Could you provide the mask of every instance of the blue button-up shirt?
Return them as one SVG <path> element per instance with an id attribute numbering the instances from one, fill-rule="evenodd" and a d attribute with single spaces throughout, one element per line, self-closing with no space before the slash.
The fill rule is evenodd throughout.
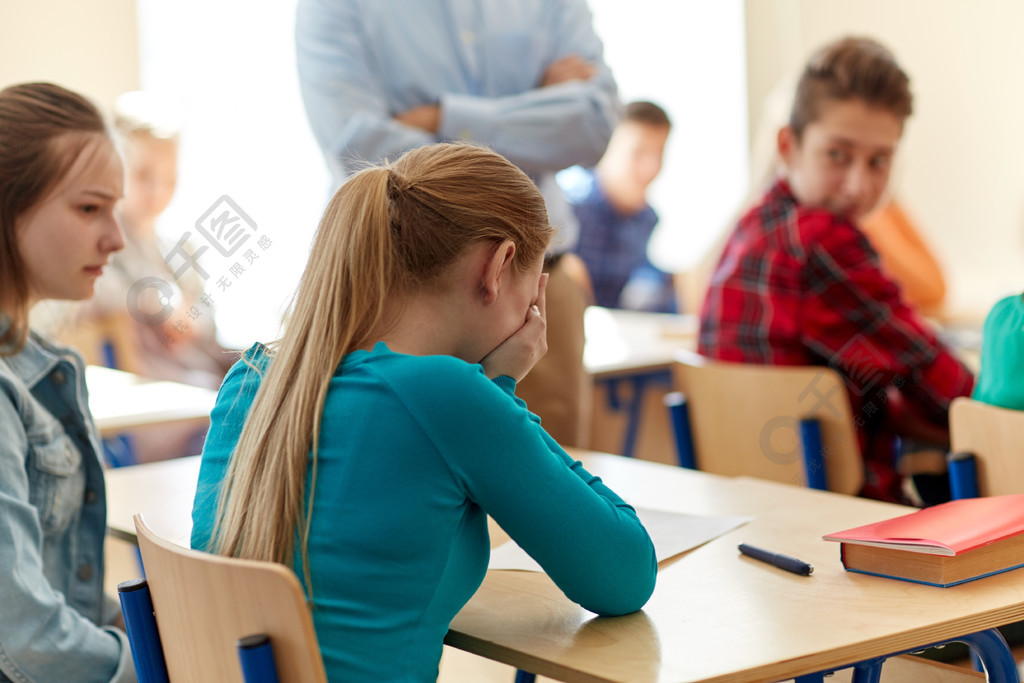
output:
<path id="1" fill-rule="evenodd" d="M 654 266 L 647 257 L 648 244 L 659 219 L 653 208 L 648 205 L 630 214 L 621 214 L 609 201 L 594 170 L 575 167 L 558 174 L 558 180 L 580 223 L 580 235 L 575 251 L 586 264 L 597 306 L 667 312 L 676 312 L 671 277 Z"/>
<path id="2" fill-rule="evenodd" d="M 72 351 L 49 343 L 32 334 L 19 354 L 0 357 L 0 681 L 34 682 L 73 681 L 135 681 L 128 642 L 122 631 L 104 626 L 115 614 L 113 601 L 104 597 L 104 538 L 106 530 L 106 500 L 98 440 L 88 408 L 82 359 Z"/>
<path id="3" fill-rule="evenodd" d="M 592 165 L 602 156 L 621 109 L 613 76 L 603 60 L 603 46 L 593 31 L 591 16 L 585 0 L 299 0 L 296 29 L 298 71 L 307 114 L 317 140 L 338 183 L 366 163 L 396 158 L 407 149 L 439 141 L 469 140 L 486 144 L 530 174 L 546 198 L 552 224 L 561 230 L 551 248 L 557 252 L 569 250 L 576 242 L 577 222 L 554 180 L 554 172 L 575 164 Z M 596 73 L 591 79 L 538 87 L 549 64 L 572 53 L 595 65 Z M 440 127 L 437 136 L 397 122 L 392 116 L 428 103 L 441 105 Z"/>

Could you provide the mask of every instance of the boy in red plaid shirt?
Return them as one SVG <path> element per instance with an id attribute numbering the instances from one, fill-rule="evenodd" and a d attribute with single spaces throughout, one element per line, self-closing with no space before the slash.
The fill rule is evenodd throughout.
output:
<path id="1" fill-rule="evenodd" d="M 894 462 L 895 436 L 901 437 L 904 452 L 922 444 L 940 452 L 948 447 L 948 406 L 953 397 L 970 395 L 974 378 L 902 297 L 898 286 L 880 269 L 878 256 L 856 224 L 879 202 L 888 182 L 892 158 L 913 105 L 908 79 L 887 49 L 868 39 L 845 38 L 824 47 L 810 59 L 800 79 L 788 124 L 778 132 L 778 150 L 786 172 L 742 219 L 729 239 L 711 281 L 701 313 L 699 349 L 703 355 L 723 361 L 785 365 L 827 365 L 837 369 L 846 381 L 865 459 L 864 495 L 889 500 L 903 500 L 903 487 Z"/>

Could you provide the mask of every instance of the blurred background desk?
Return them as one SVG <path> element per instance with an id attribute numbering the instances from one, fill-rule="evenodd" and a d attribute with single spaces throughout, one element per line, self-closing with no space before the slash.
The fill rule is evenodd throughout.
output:
<path id="1" fill-rule="evenodd" d="M 89 391 L 89 406 L 101 436 L 108 437 L 128 429 L 179 422 L 194 422 L 198 425 L 207 424 L 218 393 L 213 390 L 175 382 L 151 380 L 129 373 L 99 366 L 89 365 L 86 370 L 86 380 Z"/>
<path id="2" fill-rule="evenodd" d="M 697 316 L 639 312 L 590 306 L 585 313 L 586 342 L 583 363 L 595 382 L 590 448 L 669 463 L 675 463 L 675 448 L 662 398 L 671 388 L 671 365 L 678 349 L 696 350 L 698 323 Z"/>
<path id="3" fill-rule="evenodd" d="M 200 467 L 200 455 L 193 455 L 176 459 L 105 470 L 108 509 L 107 516 L 108 531 L 111 536 L 137 545 L 133 516 L 142 512 L 148 525 L 158 534 L 185 547 L 189 547 L 192 524 L 191 513 Z"/>

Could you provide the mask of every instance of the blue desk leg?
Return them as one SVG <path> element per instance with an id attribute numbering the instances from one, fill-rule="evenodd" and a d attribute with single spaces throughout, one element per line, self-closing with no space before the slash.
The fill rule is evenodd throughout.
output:
<path id="1" fill-rule="evenodd" d="M 515 683 L 535 683 L 536 675 L 532 673 L 526 672 L 521 670 L 517 670 L 515 679 Z"/>
<path id="2" fill-rule="evenodd" d="M 823 683 L 824 679 L 824 673 L 816 673 L 814 674 L 809 674 L 795 677 L 794 683 Z"/>
<path id="3" fill-rule="evenodd" d="M 608 405 L 611 410 L 617 412 L 625 411 L 627 415 L 626 433 L 623 440 L 622 455 L 632 458 L 635 454 L 635 447 L 642 415 L 643 401 L 648 386 L 655 384 L 663 384 L 670 387 L 672 379 L 669 371 L 664 370 L 604 380 L 608 395 Z M 625 381 L 631 385 L 631 394 L 627 401 L 623 401 L 619 394 L 621 386 Z"/>
<path id="4" fill-rule="evenodd" d="M 945 644 L 949 642 L 964 642 L 982 663 L 989 683 L 1021 683 L 1012 653 L 1001 633 L 996 628 L 951 639 L 927 647 Z M 888 657 L 883 657 L 866 660 L 853 665 L 852 683 L 879 683 L 883 664 Z M 824 672 L 795 678 L 797 683 L 809 683 L 821 681 Z M 916 652 L 923 648 L 915 648 L 906 652 Z M 896 656 L 905 652 L 898 652 L 888 656 Z"/>
<path id="5" fill-rule="evenodd" d="M 622 454 L 628 457 L 634 457 L 637 436 L 639 431 L 639 427 L 646 384 L 646 376 L 637 376 L 632 381 L 633 389 L 630 404 L 628 408 L 627 425 Z"/>
<path id="6" fill-rule="evenodd" d="M 680 466 L 689 469 L 698 469 L 696 459 L 691 426 L 689 419 L 689 410 L 685 395 L 680 392 L 671 392 L 665 395 L 663 402 L 668 410 L 673 434 L 675 439 L 677 459 Z"/>
<path id="7" fill-rule="evenodd" d="M 1019 674 L 1011 651 L 1001 633 L 996 629 L 991 629 L 955 639 L 968 645 L 974 653 L 978 655 L 985 669 L 989 683 L 1020 683 Z"/>
<path id="8" fill-rule="evenodd" d="M 854 666 L 854 670 L 852 679 L 852 683 L 879 683 L 881 678 L 882 667 L 886 658 L 875 658 L 877 659 L 867 660 Z"/>
<path id="9" fill-rule="evenodd" d="M 632 377 L 628 378 L 614 378 L 605 381 L 606 385 L 609 409 L 615 412 L 626 412 L 627 416 L 626 428 L 622 446 L 621 454 L 627 457 L 633 457 L 642 403 L 643 383 L 642 377 Z M 626 382 L 630 383 L 632 391 L 628 401 L 623 401 L 620 395 L 621 385 Z"/>

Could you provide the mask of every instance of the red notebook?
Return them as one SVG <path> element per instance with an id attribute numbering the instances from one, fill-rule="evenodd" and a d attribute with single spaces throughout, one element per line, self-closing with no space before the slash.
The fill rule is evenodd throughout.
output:
<path id="1" fill-rule="evenodd" d="M 902 516 L 824 536 L 825 540 L 841 542 L 841 559 L 846 570 L 946 587 L 1024 566 L 1024 494 L 958 500 L 917 511 Z"/>

